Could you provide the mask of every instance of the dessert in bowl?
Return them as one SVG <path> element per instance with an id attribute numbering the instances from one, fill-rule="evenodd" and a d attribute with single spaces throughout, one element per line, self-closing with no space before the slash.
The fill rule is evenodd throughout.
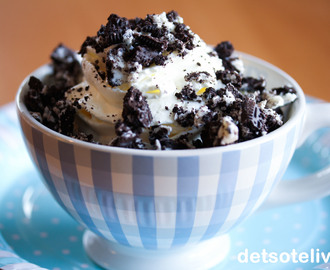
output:
<path id="1" fill-rule="evenodd" d="M 190 31 L 175 12 L 147 16 L 148 27 L 142 24 L 143 19 L 135 19 L 132 26 L 126 28 L 127 21 L 113 15 L 109 17 L 109 25 L 101 28 L 96 37 L 86 39 L 81 49 L 82 61 L 62 45 L 53 52 L 53 63 L 39 68 L 23 81 L 17 96 L 17 108 L 25 142 L 33 160 L 43 177 L 46 186 L 58 202 L 71 216 L 88 229 L 84 241 L 87 252 L 101 266 L 112 269 L 152 269 L 156 266 L 161 269 L 207 269 L 217 264 L 221 257 L 219 251 L 226 241 L 225 234 L 255 211 L 263 202 L 282 178 L 302 134 L 323 126 L 329 126 L 329 120 L 321 116 L 310 122 L 311 106 L 307 106 L 303 91 L 294 79 L 276 67 L 262 60 L 243 53 L 233 57 L 230 43 L 224 42 L 212 49 L 193 37 Z M 194 42 L 206 51 L 204 63 L 196 62 L 197 71 L 188 70 L 194 62 L 180 63 L 186 58 L 193 57 Z M 165 28 L 178 33 L 176 38 L 182 41 L 178 47 L 161 39 L 157 32 Z M 174 67 L 165 68 L 173 63 L 180 66 L 173 74 L 182 74 L 185 79 L 174 85 L 172 91 L 166 88 L 171 79 L 168 75 Z M 163 72 L 154 84 L 155 70 Z M 319 108 L 329 111 L 329 104 L 320 104 Z M 117 26 L 123 24 L 125 32 L 117 32 Z M 206 66 L 212 60 L 217 68 Z M 92 72 L 81 73 L 80 66 Z M 108 40 L 104 39 L 104 32 L 110 33 Z M 325 190 L 323 183 L 318 185 L 318 189 Z M 100 48 L 101 42 L 109 49 Z M 107 57 L 102 65 L 103 56 Z M 141 28 L 140 33 L 133 32 Z"/>

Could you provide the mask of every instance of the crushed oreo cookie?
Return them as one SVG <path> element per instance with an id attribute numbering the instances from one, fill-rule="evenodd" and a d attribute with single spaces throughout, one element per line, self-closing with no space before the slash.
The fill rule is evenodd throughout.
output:
<path id="1" fill-rule="evenodd" d="M 193 126 L 194 123 L 195 113 L 192 111 L 185 110 L 181 105 L 180 107 L 178 106 L 176 104 L 172 110 L 173 115 L 174 113 L 174 118 L 178 123 L 180 125 L 183 127 L 189 127 Z"/>
<path id="2" fill-rule="evenodd" d="M 177 93 L 175 93 L 175 95 L 178 99 L 185 100 L 196 100 L 198 96 L 197 95 L 194 89 L 192 89 L 189 85 L 185 85 L 181 91 Z"/>
<path id="3" fill-rule="evenodd" d="M 131 129 L 125 122 L 120 121 L 119 120 L 115 126 L 115 130 L 117 137 L 112 141 L 110 145 L 113 146 L 121 147 L 125 148 L 144 149 L 145 145 L 142 141 L 138 134 Z"/>
<path id="4" fill-rule="evenodd" d="M 131 87 L 127 92 L 124 98 L 123 107 L 122 117 L 123 117 L 125 123 L 131 126 L 136 128 L 140 128 L 144 127 L 145 128 L 149 127 L 152 120 L 152 116 L 147 102 L 145 98 L 139 90 L 133 87 Z"/>
<path id="5" fill-rule="evenodd" d="M 230 41 L 224 41 L 220 43 L 214 48 L 214 49 L 220 58 L 222 59 L 225 70 L 234 71 L 239 72 L 239 71 L 233 63 L 237 58 L 235 57 L 231 57 L 233 52 L 234 52 L 234 47 Z"/>
<path id="6" fill-rule="evenodd" d="M 88 52 L 89 48 L 93 48 L 97 54 L 108 50 L 106 62 L 108 83 L 112 86 L 118 86 L 123 82 L 116 77 L 117 70 L 129 74 L 135 70 L 137 64 L 147 67 L 153 64 L 158 65 L 164 65 L 168 52 L 179 51 L 183 56 L 186 50 L 192 50 L 195 46 L 193 41 L 194 37 L 189 27 L 179 21 L 177 13 L 174 10 L 166 14 L 169 21 L 175 25 L 175 29 L 169 29 L 165 26 L 160 26 L 155 20 L 154 16 L 149 15 L 144 19 L 137 18 L 133 20 L 129 20 L 123 17 L 113 14 L 109 16 L 107 24 L 101 26 L 95 37 L 87 37 L 81 47 L 79 53 L 83 56 Z"/>
<path id="7" fill-rule="evenodd" d="M 130 20 L 115 14 L 110 14 L 106 25 L 101 26 L 96 36 L 86 38 L 79 51 L 82 56 L 87 55 L 95 68 L 92 76 L 102 79 L 101 89 L 123 86 L 123 101 L 121 118 L 114 118 L 121 113 L 107 115 L 108 119 L 113 118 L 115 136 L 105 144 L 118 147 L 141 149 L 155 149 L 159 150 L 204 148 L 238 143 L 262 136 L 280 127 L 285 120 L 281 108 L 285 102 L 293 102 L 297 91 L 291 86 L 283 86 L 267 90 L 265 78 L 245 77 L 236 65 L 237 56 L 233 56 L 234 46 L 228 41 L 223 41 L 205 54 L 216 58 L 218 62 L 210 72 L 203 68 L 203 58 L 194 59 L 193 66 L 199 68 L 190 70 L 184 66 L 183 84 L 175 88 L 174 103 L 163 103 L 162 107 L 173 122 L 169 124 L 154 120 L 147 98 L 149 93 L 153 98 L 161 92 L 156 81 L 154 88 L 147 88 L 146 96 L 136 87 L 131 86 L 130 80 L 136 71 L 155 66 L 164 66 L 171 60 L 168 56 L 172 53 L 182 59 L 192 50 L 198 47 L 194 34 L 183 22 L 175 10 L 161 15 L 147 15 L 145 19 L 138 18 Z M 83 75 L 81 64 L 77 59 L 75 52 L 60 44 L 51 54 L 53 73 L 43 82 L 32 76 L 27 84 L 29 88 L 24 101 L 32 116 L 47 127 L 62 134 L 88 142 L 99 143 L 94 137 L 79 128 L 76 120 L 79 113 L 89 113 L 85 106 L 92 98 L 93 84 L 82 83 Z M 65 96 L 75 90 L 76 96 L 69 98 Z M 89 110 L 96 109 L 93 103 Z M 177 130 L 171 134 L 174 126 Z M 100 59 L 94 56 L 100 54 Z"/>
<path id="8" fill-rule="evenodd" d="M 51 53 L 53 72 L 49 77 L 48 80 L 45 84 L 35 77 L 31 76 L 28 83 L 29 89 L 24 99 L 25 104 L 33 117 L 38 121 L 55 131 L 68 136 L 74 136 L 74 120 L 76 111 L 73 105 L 69 101 L 65 99 L 64 94 L 68 89 L 74 86 L 82 80 L 82 72 L 80 64 L 76 58 L 74 52 L 61 44 Z"/>

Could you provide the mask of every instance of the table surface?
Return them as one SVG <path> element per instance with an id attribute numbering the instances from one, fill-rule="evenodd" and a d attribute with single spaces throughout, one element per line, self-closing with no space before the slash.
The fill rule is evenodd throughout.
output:
<path id="1" fill-rule="evenodd" d="M 330 57 L 329 51 L 330 47 L 330 0 L 276 0 L 272 1 L 254 0 L 234 0 L 228 1 L 220 0 L 188 1 L 168 0 L 163 2 L 146 0 L 132 1 L 123 0 L 119 1 L 99 0 L 95 2 L 84 0 L 73 0 L 69 1 L 61 0 L 53 1 L 31 0 L 27 1 L 7 0 L 0 0 L 0 34 L 1 38 L 0 49 L 0 105 L 13 101 L 19 84 L 28 74 L 39 66 L 49 61 L 50 52 L 61 42 L 74 49 L 78 50 L 85 37 L 95 35 L 101 24 L 105 24 L 109 13 L 116 13 L 127 18 L 142 17 L 149 13 L 159 13 L 163 11 L 177 10 L 194 32 L 198 33 L 208 44 L 216 44 L 225 40 L 230 40 L 234 45 L 236 49 L 259 57 L 274 64 L 289 73 L 302 87 L 306 94 L 330 101 L 330 92 L 328 88 Z"/>

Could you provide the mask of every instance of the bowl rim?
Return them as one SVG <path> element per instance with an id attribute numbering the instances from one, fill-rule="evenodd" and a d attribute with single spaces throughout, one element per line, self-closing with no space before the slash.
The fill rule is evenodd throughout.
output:
<path id="1" fill-rule="evenodd" d="M 81 147 L 104 152 L 110 152 L 115 154 L 119 154 L 141 156 L 164 157 L 173 157 L 196 156 L 241 150 L 265 143 L 273 140 L 289 130 L 305 115 L 306 99 L 302 89 L 298 83 L 288 74 L 278 67 L 260 58 L 237 50 L 235 53 L 244 59 L 257 63 L 274 71 L 289 81 L 292 86 L 296 89 L 298 98 L 294 103 L 295 111 L 293 115 L 279 128 L 263 136 L 239 143 L 229 145 L 195 149 L 158 150 L 146 149 L 135 149 L 118 147 L 98 144 L 84 141 L 61 134 L 45 126 L 34 118 L 32 116 L 24 104 L 23 97 L 26 91 L 23 91 L 31 75 L 38 77 L 44 76 L 50 73 L 51 69 L 51 65 L 49 63 L 41 66 L 28 75 L 19 86 L 15 101 L 17 113 L 21 117 L 31 126 L 46 135 L 54 138 L 60 141 L 71 144 L 75 144 Z"/>

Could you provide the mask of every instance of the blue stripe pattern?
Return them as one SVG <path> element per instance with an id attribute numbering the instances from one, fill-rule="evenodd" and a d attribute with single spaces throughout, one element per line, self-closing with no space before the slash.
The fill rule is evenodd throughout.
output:
<path id="1" fill-rule="evenodd" d="M 73 145 L 69 144 L 59 141 L 58 144 L 58 148 L 60 161 L 63 177 L 71 202 L 84 224 L 94 232 L 99 233 L 89 214 L 81 191 L 80 184 L 77 172 L 75 159 L 74 154 L 74 149 Z"/>
<path id="2" fill-rule="evenodd" d="M 264 189 L 269 171 L 272 160 L 271 159 L 271 154 L 273 151 L 274 144 L 273 141 L 271 141 L 261 145 L 259 157 L 259 162 L 258 167 L 255 178 L 254 184 L 248 201 L 240 217 L 236 222 L 234 226 L 238 224 L 250 214 L 257 202 Z"/>
<path id="3" fill-rule="evenodd" d="M 176 220 L 175 233 L 174 238 L 172 244 L 174 246 L 183 245 L 188 242 L 190 236 L 193 228 L 195 217 L 197 198 L 198 193 L 199 171 L 199 159 L 196 155 L 195 157 L 178 158 L 178 168 L 177 191 L 177 203 Z"/>
<path id="4" fill-rule="evenodd" d="M 295 130 L 291 130 L 287 135 L 285 149 L 289 154 L 284 156 L 277 173 L 275 179 L 267 179 L 271 165 L 272 153 L 276 144 L 272 141 L 259 146 L 259 157 L 258 164 L 241 164 L 241 154 L 243 150 L 231 151 L 222 153 L 217 186 L 214 191 L 215 204 L 204 205 L 201 209 L 197 209 L 197 204 L 198 196 L 200 177 L 200 160 L 198 156 L 187 156 L 177 158 L 175 167 L 177 168 L 175 179 L 178 193 L 165 195 L 158 202 L 164 201 L 164 205 L 160 204 L 156 210 L 155 200 L 156 188 L 154 180 L 155 173 L 162 170 L 154 167 L 162 164 L 156 157 L 138 156 L 132 156 L 132 163 L 122 164 L 113 159 L 117 157 L 108 152 L 96 150 L 84 151 L 90 154 L 90 158 L 82 158 L 74 153 L 80 153 L 79 146 L 59 141 L 53 141 L 57 145 L 59 156 L 51 156 L 60 162 L 62 175 L 56 176 L 50 174 L 45 152 L 43 136 L 39 131 L 32 129 L 32 144 L 36 153 L 37 161 L 49 188 L 59 203 L 65 208 L 58 192 L 62 193 L 70 198 L 74 209 L 69 209 L 76 212 L 89 229 L 100 235 L 105 231 L 109 231 L 116 242 L 128 246 L 142 245 L 146 249 L 155 249 L 163 247 L 158 240 L 163 239 L 170 240 L 173 247 L 185 245 L 195 239 L 205 240 L 224 232 L 224 228 L 229 229 L 239 223 L 249 215 L 265 190 L 265 186 L 269 180 L 273 185 L 280 180 L 291 155 L 295 137 Z M 256 176 L 252 187 L 243 191 L 237 185 L 239 170 L 249 165 L 257 167 Z M 243 211 L 236 221 L 230 220 L 227 225 L 227 219 L 233 206 L 233 199 L 235 192 L 249 192 L 249 200 L 236 203 L 245 203 Z M 120 181 L 120 178 L 112 178 L 113 172 L 119 175 L 123 173 L 132 177 L 132 193 L 122 194 L 113 191 L 113 181 Z M 157 227 L 157 209 L 161 211 L 160 216 L 164 213 L 175 213 L 174 227 L 162 228 Z M 78 170 L 82 167 L 91 167 L 93 186 L 83 185 L 78 180 Z M 195 220 L 197 211 L 212 211 L 212 216 L 207 224 L 196 227 L 195 222 L 202 225 L 203 222 Z M 101 211 L 100 217 L 95 213 L 89 213 L 88 203 L 92 207 L 96 203 Z M 64 181 L 66 189 L 58 191 L 54 181 Z M 121 221 L 120 216 L 130 215 L 135 212 L 136 222 L 125 218 Z M 86 193 L 95 193 L 97 198 L 96 202 L 82 195 Z M 162 183 L 158 188 L 162 188 L 167 183 Z M 134 204 L 127 203 L 134 199 Z M 97 224 L 105 224 L 100 228 Z M 120 167 L 111 168 L 115 165 Z"/>
<path id="5" fill-rule="evenodd" d="M 282 178 L 284 174 L 288 164 L 291 158 L 293 147 L 292 149 L 293 142 L 294 144 L 295 132 L 296 128 L 292 128 L 287 134 L 286 143 L 284 150 L 282 161 L 280 168 L 278 172 L 272 185 L 271 190 L 273 190 L 273 189 L 276 185 Z"/>
<path id="6" fill-rule="evenodd" d="M 36 129 L 32 129 L 32 137 L 36 159 L 39 167 L 43 176 L 47 181 L 47 187 L 48 187 L 55 198 L 61 205 L 63 207 L 65 207 L 52 180 L 47 161 L 43 142 L 43 134 L 37 130 Z"/>
<path id="7" fill-rule="evenodd" d="M 151 157 L 135 156 L 133 158 L 133 184 L 134 202 L 137 221 L 140 237 L 144 247 L 147 249 L 153 249 L 157 248 L 157 233 L 156 214 L 154 196 L 154 177 L 153 179 L 154 171 L 153 160 Z"/>
<path id="8" fill-rule="evenodd" d="M 210 223 L 206 231 L 202 237 L 202 241 L 208 239 L 216 235 L 224 224 L 227 217 L 231 208 L 238 175 L 240 156 L 240 151 L 234 151 L 230 152 L 225 152 L 222 157 L 222 164 L 220 170 L 220 175 L 219 180 L 216 200 L 213 214 L 211 218 Z"/>
<path id="9" fill-rule="evenodd" d="M 91 150 L 91 161 L 92 175 L 95 191 L 102 214 L 105 221 L 111 233 L 116 241 L 124 245 L 129 245 L 125 235 L 122 229 L 114 199 L 114 195 L 112 191 L 111 161 L 111 157 L 108 153 L 97 151 Z"/>

